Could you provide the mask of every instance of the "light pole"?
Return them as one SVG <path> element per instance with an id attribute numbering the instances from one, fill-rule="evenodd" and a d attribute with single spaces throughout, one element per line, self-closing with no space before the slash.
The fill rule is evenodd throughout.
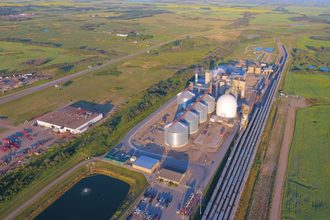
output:
<path id="1" fill-rule="evenodd" d="M 204 162 L 204 170 L 203 174 L 202 187 L 201 193 L 200 204 L 200 217 L 202 214 L 202 207 L 203 193 L 205 186 L 205 178 L 206 166 L 207 158 L 207 154 L 204 153 L 205 157 Z"/>

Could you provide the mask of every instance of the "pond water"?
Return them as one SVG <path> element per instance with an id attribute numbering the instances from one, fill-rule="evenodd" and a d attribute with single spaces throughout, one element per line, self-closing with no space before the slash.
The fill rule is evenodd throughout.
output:
<path id="1" fill-rule="evenodd" d="M 95 219 L 99 220 L 108 219 L 113 215 L 128 193 L 130 186 L 126 182 L 104 175 L 92 175 L 81 180 L 46 209 L 38 216 L 34 219 L 41 220 L 70 220 L 86 220 Z"/>

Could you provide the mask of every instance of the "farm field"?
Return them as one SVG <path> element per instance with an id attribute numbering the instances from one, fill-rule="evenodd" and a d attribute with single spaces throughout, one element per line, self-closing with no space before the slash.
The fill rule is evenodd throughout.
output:
<path id="1" fill-rule="evenodd" d="M 316 99 L 318 104 L 330 104 L 330 75 L 326 74 L 312 72 L 308 73 L 304 72 L 291 72 L 287 75 L 285 83 L 285 90 L 290 94 L 297 95 L 312 99 Z"/>
<path id="2" fill-rule="evenodd" d="M 292 70 L 287 75 L 284 87 L 285 92 L 295 95 L 302 96 L 311 100 L 312 106 L 304 109 L 298 110 L 294 136 L 292 142 L 289 157 L 287 174 L 284 195 L 282 203 L 282 219 L 327 219 L 330 214 L 328 207 L 330 203 L 329 188 L 330 175 L 329 170 L 330 164 L 329 149 L 330 138 L 329 134 L 330 128 L 329 114 L 330 110 L 330 74 L 324 73 L 314 70 L 303 70 Z M 316 59 L 322 52 L 319 51 L 307 50 L 303 56 L 295 52 L 294 63 L 297 66 L 301 66 L 305 63 L 315 62 L 317 64 L 322 61 Z M 323 65 L 329 65 L 329 56 L 324 53 Z M 323 44 L 318 45 L 323 47 Z"/>
<path id="3" fill-rule="evenodd" d="M 330 187 L 329 189 L 330 174 L 329 170 L 330 164 L 330 122 L 329 118 L 330 106 L 316 106 L 305 109 L 299 110 L 297 116 L 295 133 L 290 152 L 286 182 L 282 210 L 282 219 L 327 219 L 330 214 L 328 207 L 330 203 Z"/>

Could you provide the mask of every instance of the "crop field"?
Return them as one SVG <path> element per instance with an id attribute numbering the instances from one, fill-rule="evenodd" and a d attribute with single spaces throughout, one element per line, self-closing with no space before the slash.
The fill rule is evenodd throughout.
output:
<path id="1" fill-rule="evenodd" d="M 318 73 L 314 72 L 310 73 L 302 72 L 290 72 L 287 76 L 285 83 L 285 90 L 290 94 L 302 96 L 306 98 L 317 99 L 317 102 L 323 104 L 330 104 L 330 75 L 326 74 Z"/>
<path id="2" fill-rule="evenodd" d="M 330 180 L 330 120 L 329 118 L 330 106 L 317 106 L 297 111 L 296 129 L 290 152 L 287 177 L 285 188 L 282 212 L 282 219 L 328 219 L 330 212 L 329 208 L 330 200 L 329 196 L 330 192 L 329 184 Z"/>
<path id="3" fill-rule="evenodd" d="M 330 77 L 329 73 L 322 73 L 317 69 L 321 66 L 330 66 L 329 42 L 327 29 L 321 28 L 322 24 L 320 23 L 310 28 L 309 34 L 305 34 L 297 37 L 297 42 L 293 44 L 292 57 L 292 65 L 289 72 L 286 77 L 284 89 L 288 94 L 302 96 L 311 100 L 312 106 L 304 109 L 298 110 L 294 136 L 290 150 L 286 181 L 282 206 L 282 219 L 328 219 L 330 199 L 329 192 L 330 174 L 329 170 L 330 164 L 329 153 L 330 155 L 330 126 L 329 116 L 330 108 Z M 321 18 L 320 14 L 321 9 L 312 8 L 306 15 L 315 22 L 316 20 Z M 307 67 L 313 64 L 316 68 L 312 70 Z M 301 12 L 302 8 L 294 8 L 293 10 Z"/>

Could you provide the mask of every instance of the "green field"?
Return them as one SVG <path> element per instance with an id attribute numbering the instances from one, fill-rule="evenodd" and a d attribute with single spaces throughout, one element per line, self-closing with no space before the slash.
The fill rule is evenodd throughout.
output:
<path id="1" fill-rule="evenodd" d="M 152 84 L 162 79 L 166 79 L 182 68 L 192 65 L 204 59 L 212 50 L 216 45 L 217 41 L 210 41 L 205 38 L 195 38 L 197 39 L 187 40 L 192 42 L 193 46 L 189 45 L 177 49 L 168 48 L 164 47 L 145 55 L 140 56 L 133 60 L 126 61 L 114 66 L 74 79 L 72 83 L 60 90 L 54 87 L 49 88 L 39 92 L 0 106 L 0 114 L 7 117 L 16 124 L 29 120 L 49 111 L 67 104 L 73 101 L 82 100 L 86 100 L 100 102 L 110 101 L 114 104 L 118 105 L 128 100 L 133 96 Z M 14 113 L 11 109 L 17 109 Z M 116 70 L 116 74 L 112 73 Z"/>
<path id="2" fill-rule="evenodd" d="M 330 173 L 330 132 L 330 120 L 329 116 L 330 108 L 330 75 L 316 71 L 307 71 L 297 71 L 289 72 L 286 78 L 284 90 L 290 94 L 302 96 L 306 98 L 311 99 L 314 106 L 298 110 L 294 136 L 290 150 L 287 174 L 282 209 L 282 219 L 328 219 L 330 213 L 328 208 L 330 203 L 329 189 Z"/>
<path id="3" fill-rule="evenodd" d="M 221 57 L 224 61 L 247 58 L 256 60 L 256 55 L 251 51 L 247 51 L 247 47 L 275 47 L 275 37 L 283 38 L 288 47 L 306 48 L 302 45 L 318 47 L 323 42 L 326 46 L 330 41 L 311 40 L 308 31 L 316 35 L 326 36 L 325 24 L 321 22 L 310 25 L 308 20 L 294 21 L 289 18 L 298 16 L 297 10 L 302 13 L 310 8 L 288 7 L 288 12 L 277 12 L 274 7 L 256 7 L 252 6 L 239 8 L 213 5 L 209 7 L 191 4 L 147 4 L 143 7 L 139 4 L 120 4 L 115 1 L 110 6 L 101 1 L 95 4 L 84 2 L 73 4 L 69 2 L 61 1 L 47 4 L 34 2 L 33 7 L 27 8 L 21 5 L 23 12 L 34 14 L 30 19 L 18 22 L 12 20 L 0 19 L 0 38 L 4 43 L 0 45 L 0 53 L 6 62 L 0 62 L 0 72 L 4 73 L 19 70 L 38 70 L 55 75 L 54 78 L 85 68 L 89 65 L 119 57 L 146 48 L 151 45 L 170 40 L 181 39 L 189 35 L 194 42 L 194 46 L 176 49 L 161 48 L 141 56 L 106 68 L 102 70 L 73 80 L 73 83 L 61 90 L 54 88 L 49 88 L 39 92 L 0 106 L 0 115 L 6 117 L 15 124 L 30 120 L 71 102 L 83 99 L 98 102 L 111 101 L 117 105 L 124 103 L 146 87 L 162 79 L 166 79 L 180 69 L 194 64 L 208 56 L 212 56 L 212 51 L 217 50 L 226 55 Z M 311 56 L 317 64 L 327 65 L 327 51 L 310 51 Z M 126 31 L 135 31 L 141 35 L 127 38 L 117 37 L 116 34 Z M 32 59 L 49 59 L 49 62 L 37 66 L 25 64 Z M 74 65 L 74 69 L 67 73 L 61 71 L 61 67 L 69 64 Z M 327 9 L 317 8 L 320 14 L 325 13 Z M 143 36 L 152 36 L 144 40 Z M 112 75 L 114 71 L 120 73 Z M 246 13 L 252 15 L 246 17 Z"/>
<path id="4" fill-rule="evenodd" d="M 328 219 L 330 215 L 330 209 L 328 208 L 330 203 L 330 190 L 329 186 L 330 176 L 330 120 L 329 116 L 330 106 L 319 106 L 312 107 L 298 111 L 295 133 L 290 152 L 284 198 L 282 212 L 282 219 Z"/>
<path id="5" fill-rule="evenodd" d="M 312 99 L 317 99 L 317 102 L 321 104 L 330 104 L 330 75 L 314 72 L 309 73 L 303 72 L 289 72 L 286 78 L 285 85 L 285 90 L 290 94 L 297 95 Z"/>

